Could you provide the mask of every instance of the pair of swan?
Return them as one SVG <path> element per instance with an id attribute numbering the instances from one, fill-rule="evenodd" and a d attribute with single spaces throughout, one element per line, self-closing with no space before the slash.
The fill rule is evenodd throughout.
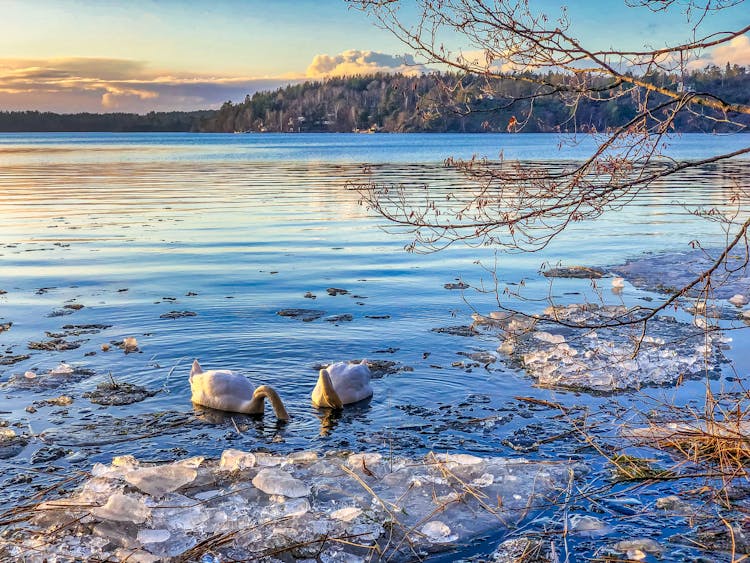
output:
<path id="1" fill-rule="evenodd" d="M 255 388 L 248 379 L 229 370 L 212 370 L 204 371 L 196 359 L 193 363 L 189 379 L 192 393 L 191 402 L 214 409 L 249 414 L 260 414 L 264 413 L 265 399 L 269 399 L 277 419 L 288 420 L 289 416 L 279 396 L 273 388 L 265 385 Z M 354 403 L 372 396 L 373 391 L 370 385 L 371 374 L 365 359 L 358 363 L 337 362 L 320 371 L 317 383 L 312 393 L 312 404 L 319 408 L 341 409 L 344 405 Z"/>

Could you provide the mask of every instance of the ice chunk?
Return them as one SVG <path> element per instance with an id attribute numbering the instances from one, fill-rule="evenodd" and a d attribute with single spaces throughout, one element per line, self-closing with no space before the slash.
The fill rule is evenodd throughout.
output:
<path id="1" fill-rule="evenodd" d="M 310 487 L 306 485 L 300 480 L 295 478 L 290 474 L 283 470 L 271 467 L 268 467 L 261 470 L 252 481 L 253 485 L 268 495 L 282 495 L 288 497 L 303 497 L 310 494 Z"/>
<path id="2" fill-rule="evenodd" d="M 227 449 L 222 454 L 219 469 L 221 471 L 236 471 L 254 467 L 256 464 L 256 457 L 254 454 L 234 449 Z"/>
<path id="3" fill-rule="evenodd" d="M 457 540 L 458 536 L 455 534 L 451 534 L 451 529 L 444 523 L 438 520 L 434 520 L 428 522 L 421 527 L 420 532 L 426 536 L 431 541 L 437 543 L 449 543 Z"/>
<path id="4" fill-rule="evenodd" d="M 126 561 L 129 563 L 159 563 L 162 559 L 162 558 L 142 550 L 135 550 L 122 548 L 118 548 L 114 553 L 116 561 Z"/>
<path id="5" fill-rule="evenodd" d="M 740 294 L 735 294 L 730 299 L 729 297 L 728 302 L 737 307 L 741 307 L 748 303 L 747 299 L 744 295 Z"/>
<path id="6" fill-rule="evenodd" d="M 350 522 L 355 519 L 362 514 L 362 509 L 355 507 L 346 507 L 334 511 L 330 514 L 333 519 L 339 520 L 345 522 Z"/>
<path id="7" fill-rule="evenodd" d="M 143 544 L 159 543 L 169 540 L 171 533 L 166 529 L 142 529 L 138 531 L 137 538 L 140 543 Z"/>
<path id="8" fill-rule="evenodd" d="M 555 344 L 561 344 L 565 342 L 565 336 L 542 331 L 537 331 L 533 333 L 533 337 L 544 342 Z"/>
<path id="9" fill-rule="evenodd" d="M 569 522 L 571 531 L 582 535 L 594 537 L 596 536 L 605 535 L 609 530 L 609 526 L 602 520 L 592 516 L 575 514 L 570 517 Z"/>
<path id="10" fill-rule="evenodd" d="M 467 454 L 438 454 L 434 456 L 440 461 L 447 463 L 454 463 L 460 465 L 475 465 L 483 462 L 483 460 L 479 457 Z"/>
<path id="11" fill-rule="evenodd" d="M 275 520 L 281 518 L 301 516 L 311 511 L 311 506 L 306 498 L 291 498 L 286 501 L 270 505 L 264 508 L 261 514 L 263 519 L 270 520 Z"/>
<path id="12" fill-rule="evenodd" d="M 293 463 L 307 463 L 317 461 L 318 457 L 317 453 L 313 451 L 303 451 L 301 452 L 296 452 L 292 453 L 287 456 L 287 461 Z"/>
<path id="13" fill-rule="evenodd" d="M 178 463 L 164 466 L 157 466 L 144 468 L 131 471 L 125 474 L 125 480 L 147 494 L 156 497 L 160 497 L 169 492 L 174 491 L 194 481 L 197 475 L 196 469 Z"/>
<path id="14" fill-rule="evenodd" d="M 145 522 L 152 512 L 137 496 L 115 493 L 108 499 L 106 504 L 91 510 L 92 515 L 102 519 L 124 522 L 141 523 Z"/>
<path id="15" fill-rule="evenodd" d="M 62 363 L 49 371 L 49 375 L 54 376 L 64 376 L 71 375 L 75 372 L 71 365 L 64 363 Z"/>

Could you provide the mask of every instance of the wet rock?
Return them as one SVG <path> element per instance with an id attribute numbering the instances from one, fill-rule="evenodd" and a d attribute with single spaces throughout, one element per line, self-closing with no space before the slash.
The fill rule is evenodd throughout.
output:
<path id="1" fill-rule="evenodd" d="M 365 315 L 365 318 L 379 320 L 389 319 L 392 317 L 389 315 Z"/>
<path id="2" fill-rule="evenodd" d="M 315 300 L 317 296 L 312 293 L 308 291 L 304 294 L 304 298 L 311 299 Z"/>
<path id="3" fill-rule="evenodd" d="M 277 315 L 284 317 L 288 317 L 300 319 L 304 322 L 310 322 L 319 319 L 325 315 L 325 311 L 306 309 L 283 309 L 277 312 Z"/>
<path id="4" fill-rule="evenodd" d="M 463 290 L 467 289 L 471 286 L 470 285 L 463 282 L 459 282 L 455 283 L 448 283 L 444 284 L 444 288 L 450 290 Z"/>
<path id="5" fill-rule="evenodd" d="M 10 330 L 10 327 L 11 329 L 13 323 L 12 322 L 9 322 L 5 323 L 0 323 L 0 333 Z"/>
<path id="6" fill-rule="evenodd" d="M 349 294 L 349 291 L 345 289 L 331 287 L 326 289 L 326 292 L 331 296 L 344 295 Z"/>
<path id="7" fill-rule="evenodd" d="M 74 313 L 76 311 L 69 309 L 56 309 L 51 312 L 46 315 L 46 316 L 50 318 L 59 317 L 70 315 Z"/>
<path id="8" fill-rule="evenodd" d="M 36 342 L 29 342 L 27 347 L 32 350 L 49 351 L 60 351 L 71 350 L 79 348 L 82 344 L 86 342 L 85 340 L 67 341 L 62 338 L 55 338 L 51 340 Z"/>
<path id="9" fill-rule="evenodd" d="M 38 407 L 49 406 L 70 406 L 73 402 L 73 398 L 67 395 L 59 395 L 61 396 L 51 399 L 47 399 L 39 401 L 34 401 L 34 405 Z"/>
<path id="10" fill-rule="evenodd" d="M 15 355 L 11 354 L 0 356 L 0 365 L 12 365 L 28 359 L 32 356 L 25 354 L 19 354 Z"/>
<path id="11" fill-rule="evenodd" d="M 84 305 L 77 303 L 71 303 L 63 306 L 64 309 L 68 309 L 70 310 L 77 311 L 85 307 L 84 306 Z"/>
<path id="12" fill-rule="evenodd" d="M 32 455 L 30 460 L 32 464 L 37 464 L 48 463 L 64 457 L 70 453 L 70 450 L 62 447 L 52 446 L 44 446 L 38 450 Z"/>
<path id="13" fill-rule="evenodd" d="M 553 268 L 543 271 L 543 276 L 551 278 L 564 278 L 587 279 L 598 279 L 604 276 L 606 272 L 600 268 L 581 266 L 571 266 L 569 267 L 559 267 Z"/>
<path id="14" fill-rule="evenodd" d="M 65 336 L 78 336 L 86 334 L 97 334 L 103 330 L 109 329 L 113 325 L 103 324 L 81 324 L 77 325 L 71 324 L 65 324 L 62 328 L 65 332 Z"/>
<path id="15" fill-rule="evenodd" d="M 8 459 L 16 456 L 24 449 L 28 442 L 27 438 L 23 436 L 19 436 L 13 429 L 5 427 L 0 427 L 0 460 Z"/>
<path id="16" fill-rule="evenodd" d="M 471 326 L 454 326 L 452 327 L 446 327 L 434 328 L 430 330 L 433 332 L 454 335 L 454 336 L 473 337 L 479 333 Z"/>
<path id="17" fill-rule="evenodd" d="M 190 311 L 172 311 L 163 314 L 158 318 L 165 319 L 176 319 L 180 318 L 193 317 L 197 316 L 197 313 Z"/>
<path id="18" fill-rule="evenodd" d="M 341 314 L 339 315 L 331 316 L 324 319 L 325 321 L 333 323 L 344 322 L 350 322 L 353 320 L 353 316 L 350 314 Z"/>
<path id="19" fill-rule="evenodd" d="M 157 394 L 159 392 L 150 390 L 145 387 L 125 382 L 117 382 L 114 380 L 98 384 L 95 390 L 83 393 L 82 397 L 88 399 L 93 403 L 103 405 L 126 405 L 136 403 L 144 400 Z"/>

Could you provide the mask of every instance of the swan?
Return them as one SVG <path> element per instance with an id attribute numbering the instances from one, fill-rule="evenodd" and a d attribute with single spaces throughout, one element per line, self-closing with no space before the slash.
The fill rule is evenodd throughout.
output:
<path id="1" fill-rule="evenodd" d="M 204 371 L 196 358 L 193 363 L 189 379 L 192 393 L 191 402 L 207 407 L 219 410 L 251 414 L 264 414 L 264 399 L 269 398 L 276 417 L 280 420 L 288 420 L 289 416 L 278 394 L 269 386 L 261 386 L 255 389 L 248 379 L 229 370 L 212 370 Z"/>
<path id="2" fill-rule="evenodd" d="M 337 362 L 320 371 L 317 383 L 312 393 L 312 402 L 314 406 L 336 409 L 341 409 L 344 405 L 360 401 L 373 396 L 373 391 L 370 383 L 371 375 L 366 359 L 359 363 Z"/>

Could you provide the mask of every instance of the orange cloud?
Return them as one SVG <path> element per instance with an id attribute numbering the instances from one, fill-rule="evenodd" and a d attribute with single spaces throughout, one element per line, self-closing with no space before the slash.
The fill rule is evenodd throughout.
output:
<path id="1" fill-rule="evenodd" d="M 6 110 L 32 109 L 63 112 L 82 112 L 120 111 L 135 112 L 204 109 L 215 107 L 228 100 L 241 100 L 248 94 L 259 90 L 276 88 L 295 80 L 289 78 L 175 75 L 150 69 L 144 62 L 129 60 L 94 58 L 60 58 L 44 60 L 14 59 L 0 59 L 0 107 Z"/>
<path id="2" fill-rule="evenodd" d="M 702 68 L 709 64 L 714 64 L 721 67 L 727 63 L 743 66 L 750 66 L 750 37 L 747 35 L 741 35 L 724 44 L 716 47 L 690 63 L 689 68 Z"/>

